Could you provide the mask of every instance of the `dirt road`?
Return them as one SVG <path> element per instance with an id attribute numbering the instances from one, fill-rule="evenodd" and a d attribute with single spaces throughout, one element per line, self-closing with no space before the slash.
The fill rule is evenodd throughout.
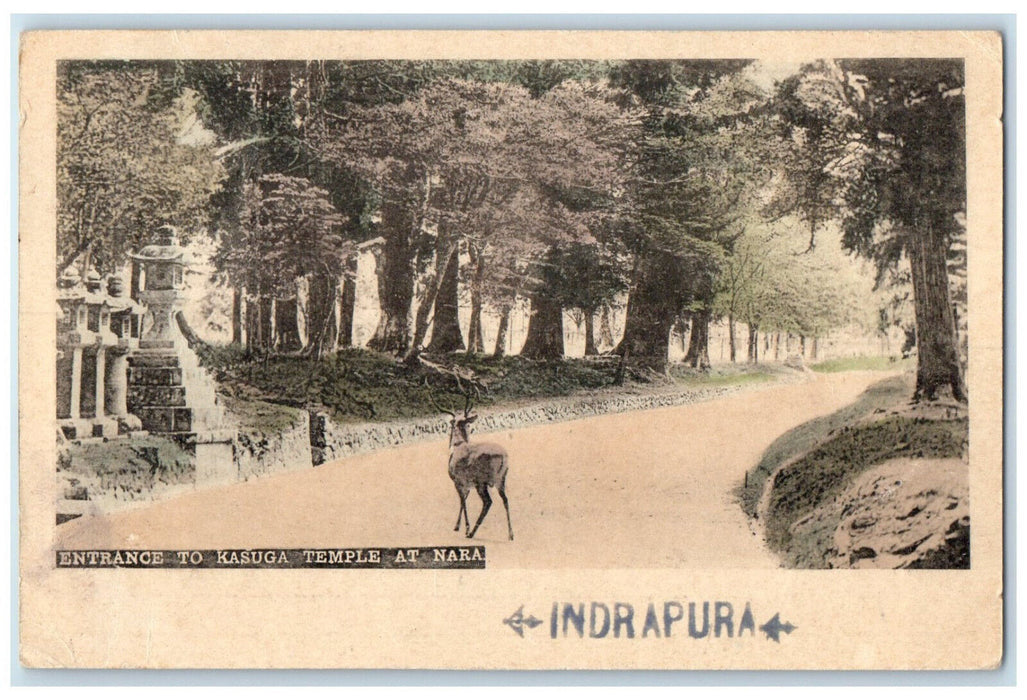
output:
<path id="1" fill-rule="evenodd" d="M 774 568 L 778 562 L 751 531 L 733 493 L 747 470 L 774 439 L 792 427 L 851 403 L 868 385 L 889 375 L 875 371 L 820 375 L 804 383 L 768 385 L 704 403 L 593 418 L 495 433 L 488 439 L 505 444 L 510 455 L 509 495 L 516 541 L 508 542 L 502 504 L 497 500 L 475 540 L 487 545 L 488 567 L 581 568 L 641 567 Z M 58 548 L 202 548 L 420 546 L 466 543 L 462 535 L 454 532 L 459 499 L 446 472 L 448 449 L 444 440 L 350 458 L 311 469 L 190 493 L 144 508 L 70 522 L 58 528 Z M 473 521 L 481 506 L 473 493 L 468 506 Z"/>

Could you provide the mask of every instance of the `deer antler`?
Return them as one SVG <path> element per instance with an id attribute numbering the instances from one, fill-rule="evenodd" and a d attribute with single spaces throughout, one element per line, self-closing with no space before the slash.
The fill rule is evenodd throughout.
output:
<path id="1" fill-rule="evenodd" d="M 473 376 L 473 371 L 469 376 L 463 375 L 455 369 L 451 369 L 431 362 L 423 358 L 418 358 L 422 364 L 437 373 L 451 376 L 455 381 L 457 392 L 465 397 L 464 416 L 469 416 L 475 400 L 480 400 L 482 388 L 488 393 L 488 387 Z M 431 393 L 430 387 L 426 376 L 425 384 L 429 391 L 429 398 L 437 409 L 454 416 L 453 412 L 441 408 L 435 401 Z M 466 389 L 462 380 L 466 380 L 469 384 L 470 389 Z"/>
<path id="2" fill-rule="evenodd" d="M 425 385 L 428 391 L 428 397 L 430 402 L 437 411 L 448 414 L 455 419 L 457 415 L 452 411 L 446 409 L 439 405 L 435 398 L 434 394 L 426 377 L 425 378 Z"/>

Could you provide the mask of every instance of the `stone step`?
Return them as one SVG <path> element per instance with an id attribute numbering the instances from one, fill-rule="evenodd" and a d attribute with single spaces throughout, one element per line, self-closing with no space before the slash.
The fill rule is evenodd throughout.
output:
<path id="1" fill-rule="evenodd" d="M 176 367 L 180 366 L 180 361 L 178 356 L 173 354 L 147 354 L 137 353 L 129 356 L 129 364 L 134 367 Z"/>
<path id="2" fill-rule="evenodd" d="M 128 382 L 130 387 L 138 385 L 161 386 L 178 386 L 183 384 L 183 372 L 181 368 L 175 367 L 130 367 L 128 373 Z"/>
<path id="3" fill-rule="evenodd" d="M 140 339 L 139 346 L 140 350 L 158 353 L 170 351 L 173 352 L 176 347 L 176 342 L 173 340 Z"/>
<path id="4" fill-rule="evenodd" d="M 188 432 L 192 431 L 192 409 L 184 407 L 147 406 L 134 409 L 134 413 L 138 416 L 145 430 L 156 433 Z"/>
<path id="5" fill-rule="evenodd" d="M 130 387 L 127 396 L 127 402 L 131 413 L 137 407 L 179 407 L 186 406 L 186 390 L 184 386 L 163 386 L 138 384 Z"/>

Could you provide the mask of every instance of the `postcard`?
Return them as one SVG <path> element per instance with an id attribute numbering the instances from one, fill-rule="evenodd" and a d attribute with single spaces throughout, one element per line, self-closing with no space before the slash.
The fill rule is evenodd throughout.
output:
<path id="1" fill-rule="evenodd" d="M 26 668 L 757 669 L 990 669 L 1002 662 L 1003 151 L 1002 36 L 989 32 L 35 31 L 20 37 L 19 334 L 20 655 Z"/>

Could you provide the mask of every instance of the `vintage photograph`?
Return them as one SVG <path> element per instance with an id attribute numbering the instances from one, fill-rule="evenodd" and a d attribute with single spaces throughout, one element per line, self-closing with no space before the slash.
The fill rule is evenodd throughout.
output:
<path id="1" fill-rule="evenodd" d="M 524 573 L 753 571 L 755 578 L 784 570 L 979 570 L 977 516 L 1001 494 L 970 489 L 974 469 L 1002 470 L 974 462 L 970 428 L 977 392 L 967 375 L 977 347 L 975 314 L 999 312 L 970 302 L 975 249 L 968 241 L 968 66 L 961 54 L 851 56 L 824 43 L 815 55 L 555 58 L 391 58 L 54 57 L 52 249 L 40 248 L 32 268 L 53 294 L 49 327 L 53 356 L 24 357 L 49 379 L 21 390 L 48 394 L 52 462 L 20 465 L 48 475 L 47 556 L 52 575 L 154 578 L 245 575 L 251 587 L 285 569 L 333 586 L 372 574 L 389 589 L 407 574 L 368 569 L 456 569 L 454 581 Z M 641 590 L 630 603 L 567 593 L 498 601 L 485 627 L 506 641 L 669 637 L 783 646 L 816 624 L 777 604 L 676 588 L 673 600 Z M 508 658 L 482 666 L 549 665 Z M 57 653 L 43 665 L 78 665 Z"/>
<path id="2" fill-rule="evenodd" d="M 57 394 L 59 543 L 66 548 L 124 548 L 139 530 L 147 547 L 231 544 L 241 536 L 271 543 L 488 541 L 493 565 L 518 565 L 520 556 L 609 566 L 635 550 L 640 531 L 659 546 L 633 557 L 650 566 L 966 568 L 970 565 L 967 460 L 964 76 L 959 59 L 824 60 L 793 65 L 746 60 L 574 61 L 62 61 L 58 67 Z M 421 449 L 414 460 L 395 448 L 448 437 L 449 452 Z M 165 533 L 158 523 L 170 515 L 196 524 Z M 612 435 L 628 459 L 605 459 Z M 208 495 L 202 486 L 238 482 Z M 804 410 L 777 413 L 782 401 Z"/>

